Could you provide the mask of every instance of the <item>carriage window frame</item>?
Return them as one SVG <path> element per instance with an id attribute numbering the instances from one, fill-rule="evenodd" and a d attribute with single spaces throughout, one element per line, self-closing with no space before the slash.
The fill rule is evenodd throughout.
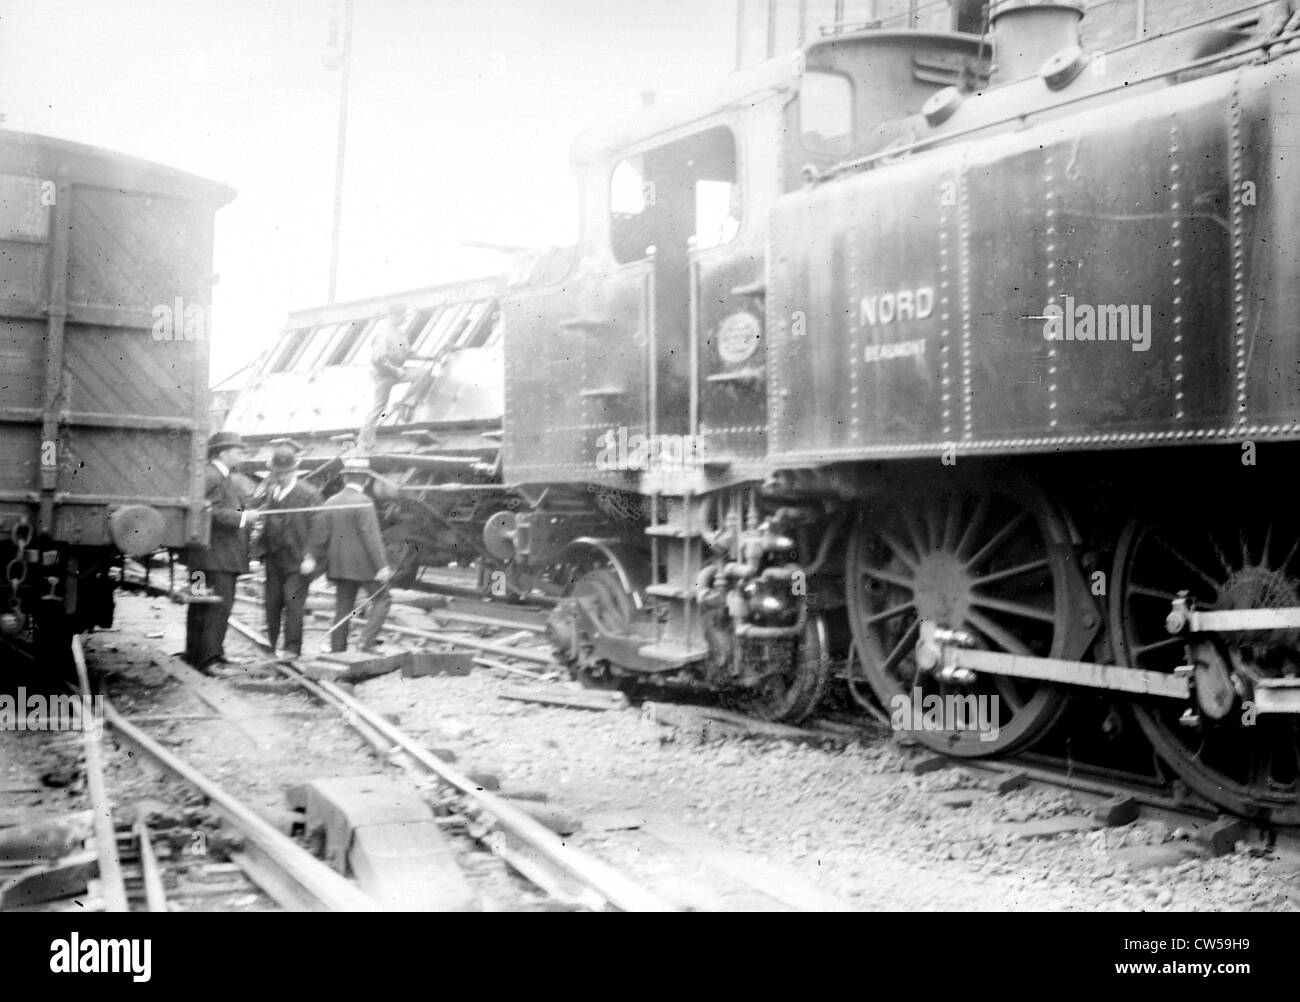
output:
<path id="1" fill-rule="evenodd" d="M 320 363 L 325 354 L 327 349 L 341 328 L 347 324 L 325 323 L 316 328 L 304 349 L 298 352 L 291 365 L 292 371 L 305 372 L 313 371 Z"/>
<path id="2" fill-rule="evenodd" d="M 300 355 L 303 347 L 316 327 L 308 326 L 286 332 L 278 344 L 266 368 L 268 374 L 288 371 L 296 358 Z"/>
<path id="3" fill-rule="evenodd" d="M 324 366 L 345 366 L 351 363 L 360 346 L 377 321 L 373 318 L 352 321 L 345 325 L 347 330 L 330 346 L 324 361 Z"/>

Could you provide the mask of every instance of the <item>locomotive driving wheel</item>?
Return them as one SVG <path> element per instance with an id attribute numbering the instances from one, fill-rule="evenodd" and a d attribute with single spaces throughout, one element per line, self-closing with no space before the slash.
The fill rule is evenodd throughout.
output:
<path id="1" fill-rule="evenodd" d="M 922 743 L 952 756 L 977 757 L 1005 754 L 1035 741 L 1056 721 L 1065 706 L 1066 694 L 1051 683 L 984 674 L 965 684 L 949 683 L 919 668 L 915 654 L 922 619 L 971 634 L 982 648 L 1028 656 L 1062 657 L 1068 626 L 1068 532 L 1060 516 L 1046 499 L 1030 488 L 953 488 L 903 491 L 886 496 L 862 511 L 850 538 L 846 564 L 846 589 L 852 633 L 867 679 L 881 705 Z M 936 715 L 914 713 L 914 709 L 940 707 Z"/>
<path id="2" fill-rule="evenodd" d="M 1158 754 L 1189 787 L 1211 802 L 1230 811 L 1287 825 L 1300 823 L 1300 724 L 1292 714 L 1255 714 L 1233 677 L 1244 665 L 1264 676 L 1300 674 L 1300 631 L 1280 630 L 1207 635 L 1188 643 L 1184 636 L 1171 636 L 1164 622 L 1179 591 L 1187 591 L 1201 609 L 1278 608 L 1300 606 L 1300 520 L 1288 513 L 1250 523 L 1227 516 L 1212 524 L 1132 521 L 1122 533 L 1115 556 L 1111 590 L 1110 638 L 1120 664 L 1165 673 L 1189 662 L 1195 666 L 1195 706 L 1165 699 L 1133 704 L 1136 719 Z"/>

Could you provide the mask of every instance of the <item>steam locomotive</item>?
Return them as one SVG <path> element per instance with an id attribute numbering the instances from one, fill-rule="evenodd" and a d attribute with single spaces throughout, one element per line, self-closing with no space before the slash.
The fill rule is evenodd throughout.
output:
<path id="1" fill-rule="evenodd" d="M 491 542 L 519 566 L 548 569 L 567 591 L 549 621 L 558 654 L 593 684 L 635 678 L 709 687 L 772 719 L 799 720 L 814 709 L 841 654 L 885 708 L 938 695 L 947 711 L 915 737 L 954 756 L 1002 755 L 1024 749 L 1047 733 L 1073 700 L 1102 698 L 1137 724 L 1162 761 L 1195 793 L 1224 809 L 1285 825 L 1300 822 L 1300 522 L 1287 477 L 1300 455 L 1300 262 L 1293 249 L 1300 194 L 1293 109 L 1300 101 L 1300 17 L 1288 3 L 1092 53 L 1079 46 L 1082 3 L 993 0 L 990 33 L 837 29 L 781 58 L 735 73 L 707 96 L 659 105 L 578 138 L 572 154 L 581 194 L 580 246 L 568 275 L 502 297 L 506 386 L 502 477 L 526 503 L 492 518 Z M 973 701 L 997 708 L 993 728 L 973 727 Z"/>

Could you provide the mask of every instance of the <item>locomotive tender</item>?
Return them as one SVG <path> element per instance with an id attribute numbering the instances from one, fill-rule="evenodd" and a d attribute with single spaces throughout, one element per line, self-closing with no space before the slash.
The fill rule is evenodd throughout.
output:
<path id="1" fill-rule="evenodd" d="M 0 424 L 0 563 L 6 570 L 0 585 L 0 664 L 67 667 L 72 633 L 113 624 L 113 583 L 108 571 L 121 557 L 208 542 L 209 518 L 203 486 L 207 434 L 208 318 L 211 291 L 214 214 L 235 195 L 227 187 L 160 165 L 67 141 L 0 129 Z"/>
<path id="2" fill-rule="evenodd" d="M 674 680 L 729 692 L 756 713 L 796 721 L 817 705 L 847 621 L 853 658 L 882 705 L 919 694 L 975 698 L 998 708 L 992 731 L 951 720 L 916 737 L 953 755 L 1009 754 L 1042 737 L 1073 698 L 1091 694 L 1128 708 L 1164 763 L 1210 803 L 1281 824 L 1300 823 L 1300 521 L 1287 489 L 1300 435 L 1300 264 L 1293 246 L 1300 201 L 1294 109 L 1300 102 L 1300 14 L 1279 3 L 1247 27 L 1219 20 L 1096 53 L 1078 47 L 1082 3 L 993 0 L 990 38 L 953 32 L 841 30 L 729 78 L 714 92 L 582 135 L 572 151 L 581 197 L 579 252 L 569 276 L 505 298 L 504 478 L 529 502 L 493 535 L 521 564 L 562 568 L 573 586 L 550 619 L 557 650 L 584 677 Z"/>

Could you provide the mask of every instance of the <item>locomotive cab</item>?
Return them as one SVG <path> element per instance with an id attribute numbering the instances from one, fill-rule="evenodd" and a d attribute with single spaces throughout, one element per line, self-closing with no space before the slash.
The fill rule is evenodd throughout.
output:
<path id="1" fill-rule="evenodd" d="M 828 37 L 789 55 L 734 74 L 718 90 L 698 98 L 659 105 L 579 137 L 572 152 L 581 198 L 580 238 L 574 270 L 560 282 L 526 290 L 503 304 L 507 371 L 503 475 L 537 503 L 519 518 L 530 527 L 516 560 L 564 565 L 578 582 L 552 627 L 579 667 L 686 676 L 713 686 L 776 692 L 761 712 L 792 717 L 808 711 L 825 680 L 821 652 L 826 625 L 805 610 L 803 570 L 769 556 L 790 528 L 757 500 L 769 453 L 769 396 L 768 327 L 793 320 L 767 307 L 769 210 L 782 195 L 802 186 L 805 164 L 828 165 L 880 147 L 883 124 L 915 114 L 937 90 L 982 77 L 978 38 L 954 33 L 865 31 Z M 811 679 L 800 680 L 811 657 Z"/>

